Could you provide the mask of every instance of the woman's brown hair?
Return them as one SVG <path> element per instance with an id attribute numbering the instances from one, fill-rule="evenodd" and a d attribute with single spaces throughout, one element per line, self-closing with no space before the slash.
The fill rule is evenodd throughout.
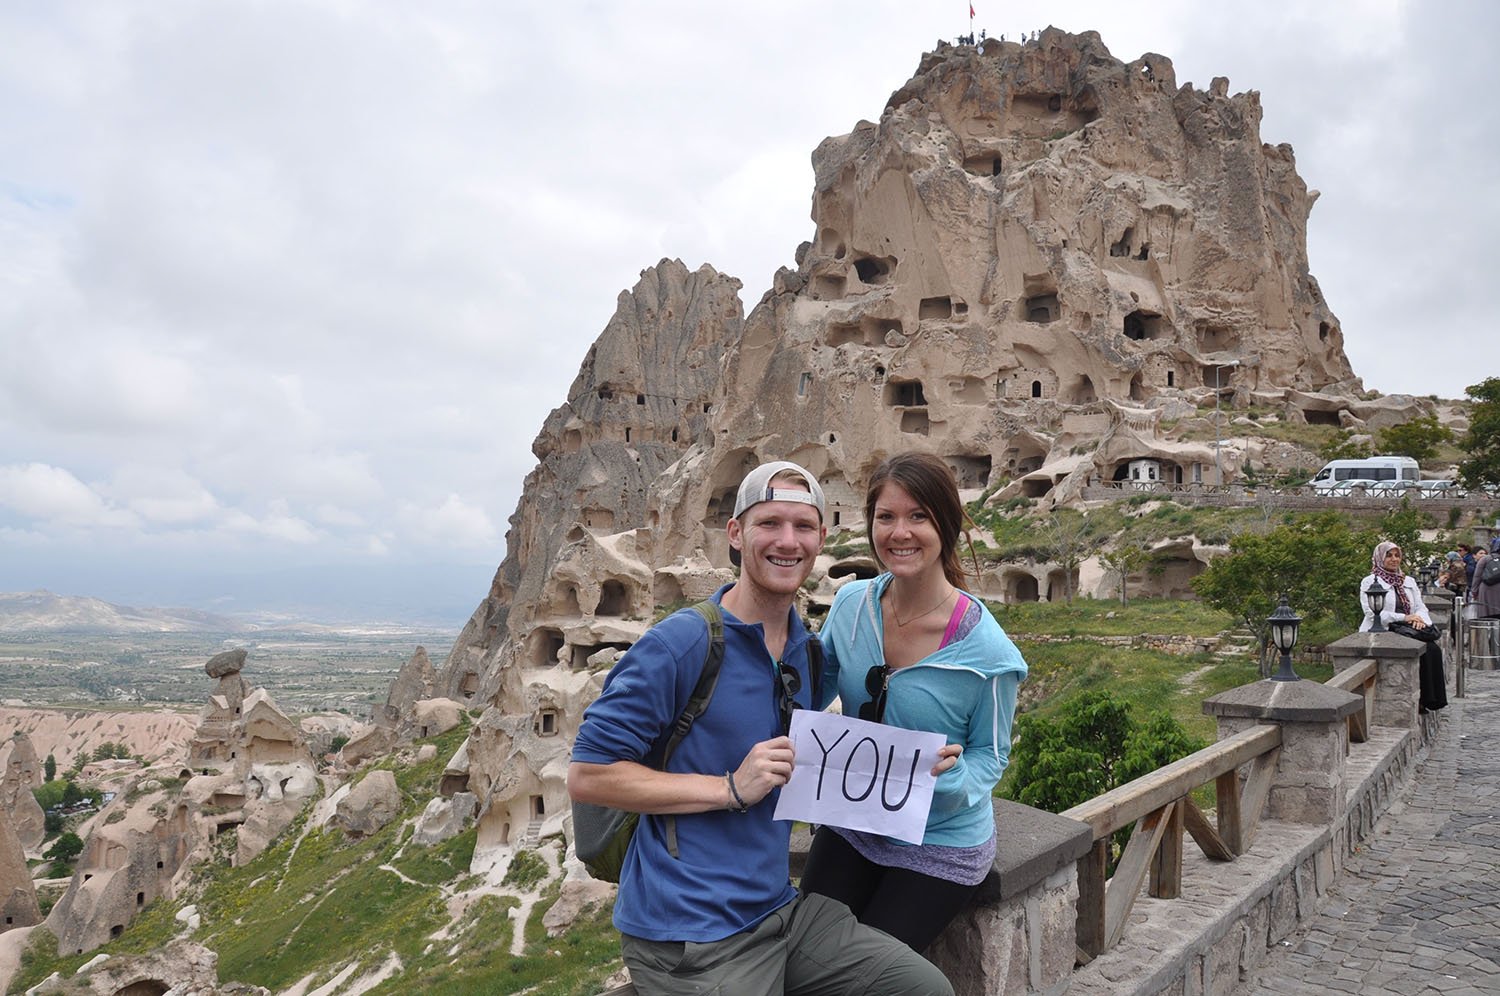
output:
<path id="1" fill-rule="evenodd" d="M 897 483 L 930 516 L 939 535 L 941 547 L 940 559 L 945 577 L 953 586 L 962 588 L 967 574 L 960 560 L 957 542 L 961 534 L 969 547 L 970 556 L 974 564 L 973 579 L 979 578 L 977 562 L 967 530 L 969 521 L 959 497 L 956 478 L 947 464 L 938 457 L 923 453 L 904 453 L 887 458 L 874 470 L 868 485 L 865 506 L 865 521 L 871 537 L 871 551 L 880 567 L 885 567 L 874 547 L 873 538 L 875 507 L 880 492 L 887 483 Z"/>

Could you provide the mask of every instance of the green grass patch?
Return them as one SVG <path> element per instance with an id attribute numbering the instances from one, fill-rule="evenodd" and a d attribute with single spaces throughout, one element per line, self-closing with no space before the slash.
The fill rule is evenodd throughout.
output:
<path id="1" fill-rule="evenodd" d="M 1196 600 L 1156 598 L 1135 599 L 1123 606 L 1116 600 L 1094 599 L 1076 599 L 1071 603 L 1055 602 L 989 603 L 990 610 L 1008 633 L 1059 636 L 1130 636 L 1144 634 L 1181 635 L 1208 637 L 1234 627 L 1235 621 L 1230 615 Z"/>

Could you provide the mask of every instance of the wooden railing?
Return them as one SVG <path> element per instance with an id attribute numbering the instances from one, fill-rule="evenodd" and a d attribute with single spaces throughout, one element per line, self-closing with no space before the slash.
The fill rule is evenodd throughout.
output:
<path id="1" fill-rule="evenodd" d="M 1337 673 L 1325 683 L 1329 687 L 1345 690 L 1362 696 L 1364 705 L 1362 709 L 1348 717 L 1349 743 L 1366 743 L 1369 735 L 1369 718 L 1373 711 L 1378 665 L 1374 659 L 1366 658 L 1354 666 Z"/>
<path id="2" fill-rule="evenodd" d="M 1279 759 L 1283 733 L 1279 725 L 1260 725 L 1243 731 L 1061 813 L 1092 827 L 1094 846 L 1078 864 L 1077 945 L 1080 965 L 1110 949 L 1118 942 L 1148 874 L 1150 896 L 1171 900 L 1181 896 L 1184 833 L 1190 835 L 1208 860 L 1231 861 L 1245 852 L 1253 841 Z M 1364 707 L 1348 717 L 1350 742 L 1367 742 L 1378 662 L 1368 658 L 1332 677 L 1327 685 L 1361 695 Z M 1211 780 L 1216 786 L 1216 821 L 1211 821 L 1190 795 Z M 1134 830 L 1111 877 L 1106 875 L 1113 834 L 1134 824 Z M 1242 786 L 1237 771 L 1246 763 L 1251 766 Z"/>
<path id="3" fill-rule="evenodd" d="M 1148 871 L 1152 897 L 1177 898 L 1181 895 L 1183 832 L 1189 833 L 1208 859 L 1229 861 L 1245 851 L 1253 839 L 1280 752 L 1281 727 L 1269 724 L 1246 730 L 1064 812 L 1065 816 L 1091 825 L 1095 845 L 1078 864 L 1077 940 L 1081 961 L 1086 962 L 1117 944 Z M 1134 823 L 1135 829 L 1113 875 L 1105 880 L 1112 834 Z M 1217 824 L 1216 828 L 1189 795 L 1211 780 L 1217 787 Z M 1253 765 L 1242 789 L 1238 782 L 1237 769 L 1246 762 Z"/>

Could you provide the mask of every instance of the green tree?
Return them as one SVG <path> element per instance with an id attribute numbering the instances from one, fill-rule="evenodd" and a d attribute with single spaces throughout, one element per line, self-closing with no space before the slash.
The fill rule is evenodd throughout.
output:
<path id="1" fill-rule="evenodd" d="M 1017 718 L 1011 764 L 1004 790 L 1005 797 L 1051 812 L 1061 812 L 1202 748 L 1204 744 L 1185 732 L 1169 713 L 1154 711 L 1142 725 L 1134 721 L 1128 704 L 1114 698 L 1106 691 L 1096 689 L 1083 692 L 1066 702 L 1053 720 L 1027 713 Z M 1131 835 L 1128 829 L 1115 834 L 1115 848 L 1123 848 Z"/>
<path id="2" fill-rule="evenodd" d="M 1053 812 L 1061 812 L 1203 747 L 1166 712 L 1154 712 L 1143 725 L 1133 721 L 1129 705 L 1103 690 L 1092 689 L 1071 698 L 1051 720 L 1028 712 L 1017 719 L 1010 773 L 1005 794 L 1016 801 Z"/>
<path id="3" fill-rule="evenodd" d="M 1115 573 L 1118 579 L 1118 589 L 1119 599 L 1122 605 L 1128 604 L 1127 580 L 1129 575 L 1144 566 L 1149 556 L 1146 550 L 1138 544 L 1126 543 L 1114 549 L 1101 554 L 1099 558 L 1101 565 L 1107 570 Z"/>
<path id="4" fill-rule="evenodd" d="M 1082 514 L 1069 510 L 1060 510 L 1049 517 L 1043 525 L 1040 546 L 1047 558 L 1061 567 L 1064 575 L 1064 591 L 1066 600 L 1071 603 L 1074 596 L 1074 577 L 1080 564 L 1090 553 L 1094 542 L 1089 536 L 1085 519 Z"/>
<path id="5" fill-rule="evenodd" d="M 59 864 L 69 864 L 83 851 L 83 842 L 76 833 L 68 831 L 61 834 L 50 848 L 44 852 L 43 856 Z"/>
<path id="6" fill-rule="evenodd" d="M 77 784 L 68 780 L 65 784 L 60 802 L 65 806 L 72 806 L 82 801 L 84 796 Z"/>
<path id="7" fill-rule="evenodd" d="M 1237 616 L 1255 634 L 1261 646 L 1261 676 L 1270 675 L 1269 627 L 1266 621 L 1284 592 L 1307 626 L 1329 621 L 1353 629 L 1360 620 L 1359 604 L 1355 592 L 1363 576 L 1369 572 L 1370 552 L 1378 538 L 1371 530 L 1354 530 L 1339 513 L 1331 511 L 1303 517 L 1263 533 L 1242 533 L 1231 540 L 1229 553 L 1218 558 L 1192 582 L 1195 590 L 1208 604 Z"/>
<path id="8" fill-rule="evenodd" d="M 1500 486 L 1500 377 L 1490 377 L 1465 389 L 1470 403 L 1470 426 L 1459 445 L 1469 456 L 1459 464 L 1458 474 L 1466 487 Z"/>
<path id="9" fill-rule="evenodd" d="M 1436 454 L 1439 446 L 1452 440 L 1453 434 L 1451 430 L 1439 424 L 1435 416 L 1427 415 L 1414 418 L 1404 423 L 1380 431 L 1378 438 L 1380 450 L 1384 453 L 1406 455 L 1421 463 L 1432 459 Z"/>
<path id="10" fill-rule="evenodd" d="M 1326 461 L 1341 459 L 1358 459 L 1370 456 L 1370 449 L 1367 443 L 1352 441 L 1352 431 L 1345 429 L 1336 429 L 1329 441 L 1319 447 L 1318 454 Z"/>
<path id="11" fill-rule="evenodd" d="M 44 778 L 44 782 L 51 782 L 55 779 L 57 770 L 57 763 L 54 755 L 50 752 L 45 759 L 43 766 Z"/>

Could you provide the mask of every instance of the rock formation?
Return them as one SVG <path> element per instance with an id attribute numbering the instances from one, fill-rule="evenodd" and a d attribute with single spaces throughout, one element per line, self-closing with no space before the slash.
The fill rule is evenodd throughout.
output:
<path id="1" fill-rule="evenodd" d="M 26 851 L 35 851 L 42 844 L 45 834 L 45 816 L 32 791 L 43 784 L 44 775 L 29 737 L 19 731 L 12 735 L 3 771 L 0 775 L 0 809 L 8 814 L 12 831 Z"/>
<path id="2" fill-rule="evenodd" d="M 1046 30 L 1029 43 L 938 47 L 889 101 L 878 123 L 864 122 L 814 151 L 813 236 L 743 321 L 734 279 L 667 259 L 643 272 L 587 355 L 564 403 L 545 420 L 495 580 L 436 677 L 437 692 L 487 710 L 444 776 L 445 791 L 474 791 L 481 804 L 480 850 L 562 830 L 567 744 L 608 663 L 643 631 L 656 607 L 703 597 L 730 576 L 724 527 L 743 472 L 765 459 L 792 458 L 819 475 L 829 502 L 830 547 L 861 523 L 863 480 L 886 454 L 916 449 L 944 457 L 970 495 L 1069 503 L 1086 484 L 1144 473 L 1159 481 L 1212 483 L 1216 461 L 1230 480 L 1258 449 L 1201 443 L 1214 402 L 1268 407 L 1290 420 L 1366 426 L 1412 408 L 1410 398 L 1361 407 L 1339 324 L 1307 267 L 1306 222 L 1317 196 L 1298 176 L 1291 147 L 1261 143 L 1259 97 L 1215 78 L 1206 91 L 1177 83 L 1170 59 L 1151 53 L 1126 64 L 1111 55 L 1096 34 Z M 1035 598 L 1074 581 L 1043 564 L 983 579 L 990 596 Z M 823 566 L 841 576 L 872 572 L 867 556 Z"/>
<path id="3" fill-rule="evenodd" d="M 172 898 L 174 877 L 192 849 L 194 834 L 188 803 L 170 798 L 163 790 L 128 804 L 123 797 L 108 806 L 89 835 L 69 886 L 47 917 L 46 925 L 57 938 L 59 952 L 65 954 L 83 953 L 98 947 L 121 933 L 134 915 L 160 896 Z"/>
<path id="4" fill-rule="evenodd" d="M 401 810 L 402 796 L 392 771 L 378 769 L 371 772 L 352 788 L 336 806 L 336 819 L 351 836 L 358 837 L 370 836 L 386 826 Z"/>
<path id="5" fill-rule="evenodd" d="M 217 680 L 217 685 L 200 716 L 198 726 L 189 748 L 188 765 L 199 769 L 205 765 L 220 765 L 233 759 L 234 724 L 241 715 L 244 700 L 251 688 L 240 675 L 248 653 L 243 648 L 216 654 L 204 665 L 208 676 Z"/>
<path id="6" fill-rule="evenodd" d="M 199 772 L 185 787 L 185 795 L 200 806 L 211 806 L 218 812 L 204 821 L 207 837 L 233 828 L 237 831 L 235 861 L 241 864 L 260 852 L 297 814 L 304 802 L 318 793 L 316 766 L 299 726 L 286 716 L 264 688 L 252 688 L 240 674 L 247 655 L 242 649 L 215 655 L 204 668 L 218 683 L 205 708 L 189 749 L 187 776 Z"/>
<path id="7" fill-rule="evenodd" d="M 251 996 L 270 993 L 262 987 L 233 983 L 220 987 L 217 978 L 218 957 L 213 951 L 186 940 L 176 940 L 147 955 L 102 956 L 82 967 L 63 985 L 59 979 L 59 988 L 39 987 L 39 991 L 106 996 L 142 996 L 155 993 L 200 996 Z"/>
<path id="8" fill-rule="evenodd" d="M 430 659 L 424 647 L 419 646 L 400 670 L 390 686 L 386 703 L 375 710 L 374 719 L 377 725 L 388 728 L 396 728 L 411 716 L 415 704 L 419 701 L 431 698 L 434 688 L 435 676 Z"/>
<path id="9" fill-rule="evenodd" d="M 31 926 L 42 921 L 33 884 L 21 843 L 13 828 L 7 811 L 0 806 L 0 933 L 18 927 Z"/>

